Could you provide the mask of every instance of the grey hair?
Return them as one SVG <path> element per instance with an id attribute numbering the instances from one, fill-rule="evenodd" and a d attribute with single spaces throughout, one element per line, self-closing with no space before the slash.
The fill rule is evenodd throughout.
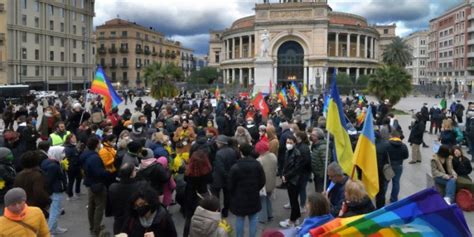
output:
<path id="1" fill-rule="evenodd" d="M 315 132 L 318 138 L 318 139 L 322 140 L 325 139 L 325 135 L 324 131 L 320 128 L 315 128 L 314 127 L 313 132 Z"/>
<path id="2" fill-rule="evenodd" d="M 332 170 L 335 175 L 342 176 L 344 175 L 344 172 L 341 167 L 337 162 L 333 162 L 328 165 L 328 170 Z"/>

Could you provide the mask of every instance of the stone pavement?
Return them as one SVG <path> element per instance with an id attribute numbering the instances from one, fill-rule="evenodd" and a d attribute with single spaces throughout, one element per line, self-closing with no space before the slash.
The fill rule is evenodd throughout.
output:
<path id="1" fill-rule="evenodd" d="M 425 141 L 431 148 L 422 148 L 422 163 L 410 165 L 405 160 L 401 183 L 400 199 L 415 193 L 426 188 L 426 173 L 430 173 L 430 159 L 433 153 L 431 146 L 433 141 L 437 139 L 436 136 L 426 133 L 424 137 Z M 61 236 L 81 237 L 89 235 L 87 217 L 87 197 L 85 188 L 83 188 L 81 198 L 75 201 L 68 201 L 64 200 L 65 215 L 60 217 L 59 222 L 59 226 L 70 229 L 67 233 Z M 263 229 L 270 228 L 277 228 L 279 221 L 289 218 L 290 211 L 282 207 L 289 200 L 286 191 L 277 189 L 275 195 L 273 202 L 274 221 L 265 225 L 258 224 L 258 237 L 261 234 Z M 414 109 L 415 111 L 419 110 L 424 102 L 427 102 L 429 106 L 440 103 L 438 99 L 423 97 L 409 97 L 403 99 L 395 107 L 402 110 L 407 111 Z M 184 224 L 184 219 L 179 212 L 179 206 L 172 206 L 170 210 L 178 232 L 178 236 L 182 236 L 182 232 Z M 398 117 L 406 138 L 409 134 L 408 125 L 412 122 L 411 115 L 403 115 Z M 474 231 L 474 213 L 464 213 L 467 222 L 471 230 Z M 105 224 L 108 230 L 112 230 L 113 218 L 105 218 Z M 235 217 L 230 213 L 229 222 L 235 226 Z M 309 192 L 314 192 L 314 186 L 310 182 L 307 188 Z M 121 113 L 125 107 L 123 104 L 119 106 Z M 143 98 L 148 101 L 155 102 L 150 98 Z M 130 103 L 126 107 L 133 109 Z M 451 103 L 450 99 L 447 106 Z M 467 102 L 465 102 L 467 109 Z"/>

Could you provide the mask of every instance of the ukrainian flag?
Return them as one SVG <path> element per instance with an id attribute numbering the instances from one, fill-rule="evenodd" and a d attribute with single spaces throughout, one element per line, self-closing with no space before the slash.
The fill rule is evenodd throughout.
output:
<path id="1" fill-rule="evenodd" d="M 376 196 L 379 191 L 379 187 L 378 172 L 376 152 L 375 141 L 375 135 L 373 125 L 373 120 L 371 108 L 367 108 L 367 113 L 364 124 L 362 132 L 359 137 L 353 159 L 354 164 L 359 167 L 362 171 L 362 175 L 361 179 L 370 197 L 373 198 Z"/>
<path id="2" fill-rule="evenodd" d="M 354 166 L 353 161 L 353 152 L 350 139 L 346 127 L 347 122 L 342 108 L 342 102 L 341 102 L 336 83 L 336 80 L 333 80 L 331 88 L 331 98 L 329 99 L 328 108 L 327 120 L 326 127 L 329 133 L 333 135 L 334 139 L 336 154 L 337 161 L 342 168 L 345 173 L 349 175 L 351 174 Z"/>

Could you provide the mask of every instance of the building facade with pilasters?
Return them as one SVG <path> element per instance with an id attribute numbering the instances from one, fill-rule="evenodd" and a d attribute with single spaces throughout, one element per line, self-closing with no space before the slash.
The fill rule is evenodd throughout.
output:
<path id="1" fill-rule="evenodd" d="M 262 36 L 266 31 L 269 37 L 268 56 L 272 60 L 273 74 L 268 77 L 273 79 L 273 85 L 284 85 L 294 81 L 300 85 L 307 84 L 309 89 L 319 89 L 327 86 L 333 73 L 346 73 L 355 80 L 361 76 L 373 73 L 379 64 L 380 59 L 378 55 L 380 34 L 375 27 L 368 24 L 366 19 L 360 16 L 346 13 L 332 11 L 326 0 L 299 0 L 295 1 L 281 1 L 277 2 L 267 1 L 255 4 L 255 15 L 242 18 L 235 21 L 228 29 L 217 31 L 210 31 L 209 66 L 219 68 L 222 72 L 224 84 L 238 83 L 245 88 L 254 85 L 256 80 L 270 80 L 265 78 L 255 78 L 256 61 L 262 56 Z"/>

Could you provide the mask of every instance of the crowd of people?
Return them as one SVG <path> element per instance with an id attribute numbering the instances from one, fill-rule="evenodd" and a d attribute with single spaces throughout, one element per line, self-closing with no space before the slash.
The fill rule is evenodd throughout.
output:
<path id="1" fill-rule="evenodd" d="M 60 225 L 64 210 L 63 197 L 72 202 L 82 195 L 87 194 L 87 214 L 90 235 L 99 236 L 107 231 L 130 236 L 178 236 L 172 215 L 167 210 L 172 205 L 178 205 L 185 220 L 182 236 L 230 236 L 231 232 L 240 237 L 247 231 L 251 237 L 256 236 L 258 224 L 264 224 L 274 221 L 272 199 L 276 188 L 287 189 L 288 202 L 284 207 L 291 210 L 287 220 L 279 220 L 280 230 L 267 230 L 265 234 L 291 233 L 295 236 L 303 236 L 311 229 L 337 217 L 349 217 L 370 212 L 386 205 L 387 184 L 391 183 L 390 203 L 398 201 L 404 160 L 409 158 L 408 146 L 404 142 L 404 132 L 391 108 L 388 100 L 381 103 L 368 102 L 364 96 L 354 94 L 344 99 L 344 111 L 350 126 L 349 133 L 354 149 L 368 109 L 372 110 L 375 123 L 377 162 L 379 173 L 379 192 L 373 204 L 362 183 L 347 176 L 336 161 L 333 138 L 328 139 L 323 97 L 291 99 L 285 107 L 274 97 L 265 97 L 270 113 L 262 114 L 248 98 L 213 98 L 208 92 L 199 100 L 195 94 L 183 93 L 176 98 L 159 100 L 154 103 L 134 97 L 135 110 L 113 108 L 109 113 L 105 113 L 100 97 L 91 101 L 75 101 L 65 98 L 16 107 L 0 101 L 2 135 L 0 141 L 0 201 L 5 208 L 0 221 L 0 233 L 11 233 L 11 236 L 34 233 L 40 236 L 59 235 L 68 231 Z M 457 185 L 474 191 L 469 175 L 472 170 L 471 163 L 459 146 L 465 141 L 469 148 L 474 148 L 474 103 L 467 110 L 466 128 L 464 134 L 454 120 L 462 124 L 464 111 L 458 104 L 451 110 L 434 107 L 428 110 L 425 104 L 415 115 L 408 139 L 412 152 L 410 164 L 421 163 L 420 145 L 424 144 L 423 135 L 430 120 L 430 132 L 440 132 L 440 146 L 431 161 L 432 175 L 436 184 L 444 188 L 447 202 L 453 203 Z M 108 231 L 103 224 L 103 216 L 114 217 L 113 229 Z M 385 177 L 382 168 L 389 163 L 395 174 L 391 177 Z M 232 225 L 226 220 L 230 213 L 236 216 L 236 223 Z M 329 164 L 326 168 L 326 153 L 328 152 Z M 328 182 L 324 184 L 326 169 Z"/>

